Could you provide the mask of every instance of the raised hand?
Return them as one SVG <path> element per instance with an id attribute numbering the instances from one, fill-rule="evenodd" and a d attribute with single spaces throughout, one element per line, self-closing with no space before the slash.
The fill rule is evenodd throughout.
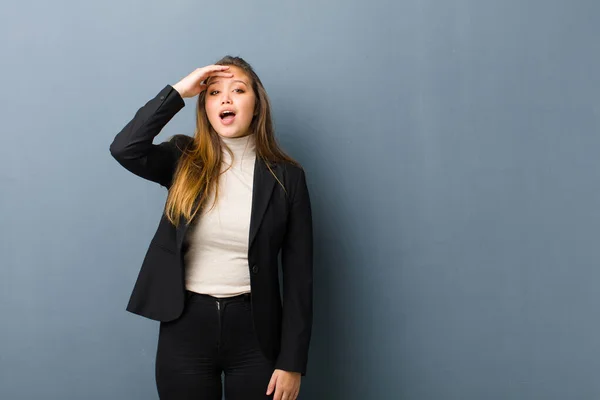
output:
<path id="1" fill-rule="evenodd" d="M 207 86 L 205 81 L 211 76 L 232 77 L 234 74 L 227 72 L 222 72 L 229 69 L 229 66 L 215 65 L 211 65 L 196 69 L 173 86 L 173 87 L 180 94 L 182 98 L 194 97 L 204 90 L 205 90 Z"/>

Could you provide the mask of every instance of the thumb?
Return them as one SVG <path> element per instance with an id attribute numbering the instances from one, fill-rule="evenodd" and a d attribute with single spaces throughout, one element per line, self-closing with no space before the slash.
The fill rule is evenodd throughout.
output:
<path id="1" fill-rule="evenodd" d="M 206 85 L 203 80 L 198 86 L 199 88 L 199 93 L 200 93 L 207 89 L 207 85 Z"/>
<path id="2" fill-rule="evenodd" d="M 275 371 L 272 375 L 272 376 L 268 385 L 267 391 L 266 395 L 270 395 L 275 389 L 276 384 L 278 376 L 277 371 Z"/>

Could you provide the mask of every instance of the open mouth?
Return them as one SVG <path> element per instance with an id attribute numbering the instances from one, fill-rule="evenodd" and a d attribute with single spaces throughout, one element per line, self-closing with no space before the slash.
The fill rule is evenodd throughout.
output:
<path id="1" fill-rule="evenodd" d="M 221 112 L 219 116 L 223 122 L 223 123 L 227 124 L 233 122 L 233 121 L 235 118 L 235 112 L 228 110 Z"/>

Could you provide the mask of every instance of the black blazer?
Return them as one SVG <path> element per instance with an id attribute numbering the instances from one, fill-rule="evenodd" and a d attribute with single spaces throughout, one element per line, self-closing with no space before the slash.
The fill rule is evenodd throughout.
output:
<path id="1" fill-rule="evenodd" d="M 275 362 L 275 368 L 305 374 L 312 326 L 312 275 L 313 247 L 311 206 L 303 169 L 287 163 L 269 164 L 286 190 L 274 179 L 265 162 L 257 156 L 254 178 L 248 258 L 251 281 L 253 322 L 258 340 L 265 355 Z M 185 104 L 178 92 L 168 85 L 139 109 L 133 118 L 116 136 L 110 147 L 111 155 L 126 169 L 139 176 L 169 188 L 182 149 L 191 142 L 192 137 L 177 134 L 171 140 L 155 145 L 152 140 Z M 149 246 L 127 307 L 128 311 L 159 321 L 175 321 L 182 313 L 185 304 L 184 239 L 188 226 L 183 219 L 177 228 L 168 220 L 163 212 L 158 228 Z M 281 300 L 278 267 L 278 256 L 281 250 L 283 285 L 283 305 Z"/>

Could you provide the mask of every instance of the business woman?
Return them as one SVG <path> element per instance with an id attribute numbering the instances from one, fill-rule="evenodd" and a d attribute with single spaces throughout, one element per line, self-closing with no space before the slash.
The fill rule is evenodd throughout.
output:
<path id="1" fill-rule="evenodd" d="M 268 97 L 260 80 L 249 64 L 240 58 L 227 56 L 214 65 L 198 68 L 174 85 L 168 85 L 144 105 L 116 136 L 110 147 L 111 154 L 122 166 L 136 175 L 164 186 L 168 193 L 162 218 L 149 246 L 127 307 L 129 311 L 160 322 L 156 361 L 156 382 L 160 398 L 169 400 L 198 399 L 222 399 L 222 372 L 226 400 L 276 399 L 293 400 L 299 395 L 301 376 L 305 376 L 312 325 L 312 268 L 313 248 L 311 207 L 303 168 L 280 149 L 275 140 Z M 185 104 L 183 99 L 197 96 L 195 136 L 177 135 L 159 145 L 152 140 Z M 278 255 L 281 259 L 283 296 L 281 300 Z"/>

